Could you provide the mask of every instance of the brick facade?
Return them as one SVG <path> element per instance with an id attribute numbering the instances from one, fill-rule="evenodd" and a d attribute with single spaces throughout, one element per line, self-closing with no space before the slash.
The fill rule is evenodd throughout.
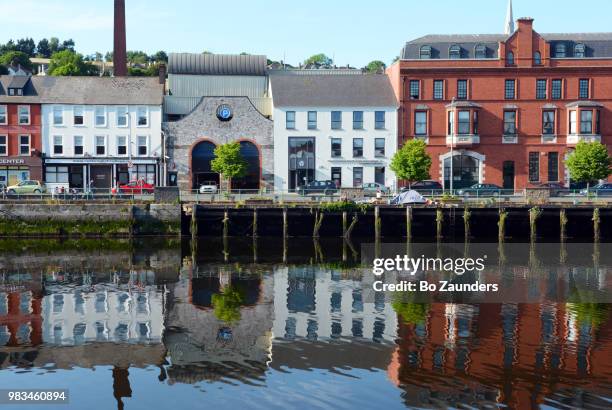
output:
<path id="1" fill-rule="evenodd" d="M 0 136 L 6 136 L 6 155 L 0 155 L 0 175 L 5 175 L 7 168 L 18 168 L 28 170 L 30 179 L 43 181 L 42 168 L 42 161 L 41 154 L 42 150 L 41 131 L 41 104 L 18 104 L 4 103 L 0 102 L 0 107 L 6 107 L 7 118 L 5 124 L 0 123 Z M 30 117 L 29 124 L 20 124 L 18 112 L 19 107 L 29 107 Z M 30 153 L 21 155 L 20 151 L 20 136 L 29 136 L 30 148 Z M 7 183 L 11 184 L 16 182 L 12 176 L 6 181 L 0 181 L 0 183 Z"/>
<path id="2" fill-rule="evenodd" d="M 494 44 L 497 58 L 457 58 L 439 59 L 403 58 L 388 69 L 400 105 L 399 143 L 418 137 L 426 139 L 432 160 L 431 178 L 444 183 L 442 159 L 450 157 L 451 144 L 454 151 L 481 158 L 478 181 L 521 189 L 547 182 L 560 182 L 569 186 L 568 174 L 562 161 L 578 140 L 599 140 L 610 147 L 612 143 L 612 58 L 554 58 L 550 42 L 533 30 L 533 20 L 525 18 L 518 20 L 518 29 L 506 39 Z M 452 131 L 459 135 L 458 111 L 469 111 L 469 137 L 448 138 Z M 580 135 L 580 117 L 582 111 L 592 111 L 592 131 Z M 504 119 L 506 111 L 515 111 L 515 133 L 505 132 Z M 543 120 L 544 111 L 553 111 L 555 120 L 551 132 L 545 134 Z M 570 111 L 576 111 L 578 132 L 570 133 Z M 506 80 L 514 80 L 515 90 L 513 98 L 506 98 Z M 536 95 L 537 80 L 545 80 L 545 98 Z M 504 182 L 504 162 L 513 162 L 514 178 L 508 173 Z M 580 80 L 588 80 L 588 96 L 579 95 Z M 418 129 L 416 112 L 422 112 L 420 119 L 426 118 L 426 130 Z M 419 97 L 411 96 L 411 83 L 419 87 Z M 466 94 L 463 99 L 458 90 L 459 84 L 465 85 Z M 449 127 L 449 111 L 454 111 L 454 125 Z M 532 178 L 528 177 L 530 152 L 532 159 Z M 435 41 L 435 36 L 427 36 L 422 42 Z M 561 94 L 553 96 L 553 83 L 556 91 L 558 86 Z M 434 82 L 437 82 L 438 95 L 434 96 Z M 536 60 L 537 52 L 541 57 L 541 64 Z M 539 170 L 534 166 L 537 154 Z M 507 125 L 506 131 L 514 129 Z M 555 154 L 558 162 L 555 168 Z"/>

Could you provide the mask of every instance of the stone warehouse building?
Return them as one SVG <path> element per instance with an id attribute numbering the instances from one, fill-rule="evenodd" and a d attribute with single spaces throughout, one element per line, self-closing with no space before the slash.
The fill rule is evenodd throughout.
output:
<path id="1" fill-rule="evenodd" d="M 456 189 L 478 183 L 494 183 L 509 189 L 521 189 L 548 182 L 560 182 L 569 187 L 572 178 L 564 165 L 564 158 L 579 141 L 599 141 L 612 147 L 612 33 L 541 34 L 535 31 L 532 18 L 520 18 L 516 31 L 510 17 L 507 34 L 481 35 L 428 35 L 408 42 L 402 50 L 400 60 L 387 70 L 400 103 L 399 143 L 415 138 L 426 140 L 433 162 L 430 176 L 449 187 Z"/>
<path id="2" fill-rule="evenodd" d="M 274 187 L 273 124 L 270 118 L 270 100 L 268 96 L 268 81 L 265 56 L 177 54 L 169 54 L 168 94 L 165 98 L 164 107 L 167 121 L 164 126 L 168 144 L 168 173 L 170 185 L 177 185 L 182 189 L 197 189 L 203 184 L 211 181 L 219 185 L 219 175 L 211 170 L 211 164 L 216 146 L 234 141 L 240 142 L 241 152 L 249 164 L 248 173 L 245 177 L 232 179 L 232 189 L 260 190 Z"/>

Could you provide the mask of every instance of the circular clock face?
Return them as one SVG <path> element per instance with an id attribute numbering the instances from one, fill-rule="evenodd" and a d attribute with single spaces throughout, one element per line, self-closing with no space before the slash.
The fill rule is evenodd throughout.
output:
<path id="1" fill-rule="evenodd" d="M 305 162 L 302 160 L 300 160 L 298 164 L 300 167 L 304 167 L 305 166 Z"/>
<path id="2" fill-rule="evenodd" d="M 229 121 L 231 120 L 233 116 L 233 112 L 231 107 L 230 106 L 226 104 L 221 104 L 217 109 L 217 118 L 221 121 Z"/>

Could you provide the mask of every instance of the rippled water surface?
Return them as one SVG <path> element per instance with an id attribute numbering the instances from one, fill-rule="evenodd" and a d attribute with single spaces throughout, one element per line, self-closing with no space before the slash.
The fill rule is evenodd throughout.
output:
<path id="1" fill-rule="evenodd" d="M 194 244 L 175 242 L 98 242 L 12 241 L 0 244 L 0 388 L 70 389 L 70 408 L 124 408 L 128 409 L 183 408 L 437 408 L 441 407 L 572 408 L 612 408 L 612 311 L 607 304 L 589 303 L 588 295 L 609 290 L 610 265 L 587 262 L 567 270 L 539 264 L 537 273 L 528 261 L 491 273 L 542 296 L 541 303 L 389 303 L 382 297 L 367 301 L 363 291 L 364 271 L 359 266 L 359 246 L 332 240 L 321 242 L 292 240 L 288 247 L 274 240 L 209 240 Z M 570 291 L 579 280 L 580 303 L 545 296 Z"/>

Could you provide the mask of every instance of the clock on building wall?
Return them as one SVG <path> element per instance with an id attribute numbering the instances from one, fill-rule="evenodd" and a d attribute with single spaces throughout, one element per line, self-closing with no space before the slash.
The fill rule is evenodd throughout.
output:
<path id="1" fill-rule="evenodd" d="M 219 105 L 216 112 L 217 118 L 221 121 L 229 121 L 232 119 L 233 115 L 233 111 L 231 107 L 227 104 L 222 104 L 220 105 Z"/>

